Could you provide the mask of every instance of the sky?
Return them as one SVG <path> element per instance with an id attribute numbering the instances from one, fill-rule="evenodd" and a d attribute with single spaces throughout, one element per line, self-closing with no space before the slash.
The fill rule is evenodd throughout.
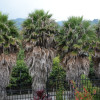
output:
<path id="1" fill-rule="evenodd" d="M 50 14 L 53 14 L 52 18 L 56 20 L 57 21 L 67 20 L 69 17 L 74 16 L 83 16 L 84 19 L 92 20 L 95 19 L 100 19 L 100 0 L 0 0 L 0 11 L 5 14 L 8 14 L 9 15 L 9 19 L 23 18 L 27 18 L 29 13 L 33 12 L 37 9 L 43 9 L 45 11 L 49 11 Z"/>

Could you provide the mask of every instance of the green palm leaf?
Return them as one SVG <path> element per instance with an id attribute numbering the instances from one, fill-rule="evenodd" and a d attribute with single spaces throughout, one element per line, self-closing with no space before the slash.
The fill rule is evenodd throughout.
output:
<path id="1" fill-rule="evenodd" d="M 18 45 L 15 43 L 18 43 L 18 39 L 19 35 L 17 28 L 15 27 L 15 23 L 13 21 L 9 20 L 8 21 L 8 16 L 1 13 L 0 14 L 0 45 L 2 45 L 3 52 L 0 53 L 2 53 L 6 52 L 6 50 L 10 51 L 8 50 L 9 48 L 11 52 L 11 48 L 14 53 L 13 49 L 14 51 L 14 46 L 11 45 Z M 18 49 L 17 47 L 16 49 Z"/>
<path id="2" fill-rule="evenodd" d="M 82 17 L 70 17 L 67 22 L 66 20 L 63 24 L 63 26 L 61 32 L 58 37 L 57 40 L 58 41 L 60 45 L 58 45 L 58 47 L 60 52 L 58 53 L 61 53 L 62 57 L 62 59 L 65 55 L 65 52 L 64 54 L 63 51 L 64 50 L 60 48 L 63 47 L 61 48 L 69 47 L 66 49 L 68 49 L 66 53 L 69 53 L 67 54 L 74 52 L 78 54 L 80 51 L 87 52 L 89 53 L 90 49 L 91 48 L 93 47 L 94 49 L 95 45 L 93 45 L 93 43 L 96 44 L 98 40 L 97 35 L 96 36 L 94 28 L 91 27 L 90 22 L 90 21 L 85 20 L 84 21 Z M 62 56 L 62 52 L 63 54 Z M 62 41 L 64 42 L 61 42 Z M 93 52 L 93 49 L 92 50 Z"/>
<path id="3" fill-rule="evenodd" d="M 46 13 L 42 10 L 36 10 L 36 11 L 30 14 L 29 15 L 28 17 L 24 22 L 22 26 L 23 26 L 23 36 L 26 41 L 28 40 L 32 41 L 30 40 L 34 41 L 35 39 L 37 43 L 35 44 L 37 45 L 41 45 L 39 46 L 46 47 L 47 45 L 49 46 L 47 38 L 49 37 L 53 37 L 55 33 L 56 34 L 58 32 L 57 30 L 58 26 L 56 22 L 53 20 L 51 18 L 52 15 L 47 12 Z M 54 40 L 53 38 L 52 43 Z"/>

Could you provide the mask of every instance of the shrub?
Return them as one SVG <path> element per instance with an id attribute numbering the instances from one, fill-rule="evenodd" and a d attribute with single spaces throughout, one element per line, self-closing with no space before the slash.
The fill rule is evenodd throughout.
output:
<path id="1" fill-rule="evenodd" d="M 97 87 L 93 87 L 93 86 L 91 82 L 85 75 L 81 75 L 81 79 L 80 83 L 79 83 L 81 87 L 76 86 L 76 83 L 72 80 L 71 79 L 71 83 L 73 87 L 73 88 L 75 91 L 75 99 L 78 100 L 94 100 L 95 96 L 95 95 L 97 92 L 98 88 Z M 81 88 L 81 89 L 80 90 L 80 88 Z"/>
<path id="2" fill-rule="evenodd" d="M 52 98 L 48 97 L 47 99 L 47 97 L 44 91 L 45 90 L 39 90 L 41 91 L 36 91 L 37 97 L 34 96 L 34 100 L 52 100 Z"/>
<path id="3" fill-rule="evenodd" d="M 90 90 L 89 92 L 87 88 L 83 86 L 82 88 L 84 89 L 80 91 L 80 90 L 76 85 L 74 81 L 71 81 L 72 86 L 73 84 L 73 88 L 75 91 L 75 100 L 93 100 L 93 96 L 92 96 L 91 92 L 93 92 L 95 91 L 91 91 L 90 93 Z"/>

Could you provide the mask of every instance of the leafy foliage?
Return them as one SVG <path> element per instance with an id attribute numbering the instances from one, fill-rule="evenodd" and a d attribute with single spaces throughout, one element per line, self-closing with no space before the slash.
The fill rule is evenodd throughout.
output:
<path id="1" fill-rule="evenodd" d="M 55 57 L 53 60 L 53 67 L 52 72 L 51 72 L 48 80 L 49 82 L 48 86 L 51 90 L 51 88 L 56 88 L 58 90 L 59 89 L 60 90 L 64 89 L 64 83 L 66 75 L 66 73 L 62 67 L 60 65 L 60 61 L 59 57 Z"/>
<path id="2" fill-rule="evenodd" d="M 97 34 L 96 36 L 95 31 L 92 27 L 91 29 L 90 22 L 88 21 L 82 19 L 84 18 L 80 17 L 71 17 L 67 20 L 69 21 L 65 21 L 63 26 L 61 32 L 58 37 L 57 40 L 59 44 L 58 43 L 59 50 L 58 48 L 59 52 L 60 53 L 62 58 L 67 54 L 74 55 L 74 56 L 77 55 L 75 56 L 79 55 L 88 56 L 88 52 L 90 52 L 92 50 L 93 53 L 93 50 L 96 46 L 97 41 L 98 43 Z"/>
<path id="3" fill-rule="evenodd" d="M 96 49 L 100 49 L 100 20 L 97 25 L 96 23 L 95 27 L 94 25 L 95 31 L 96 35 L 97 33 L 98 40 L 96 45 Z"/>
<path id="4" fill-rule="evenodd" d="M 58 33 L 57 32 L 57 26 L 56 22 L 52 19 L 51 18 L 52 15 L 50 13 L 49 15 L 47 11 L 46 13 L 42 10 L 36 10 L 36 11 L 30 14 L 29 14 L 28 18 L 24 21 L 23 26 L 23 36 L 25 40 L 26 38 L 26 41 L 31 41 L 35 42 L 33 41 L 37 42 L 34 44 L 37 46 L 46 47 L 44 48 L 51 47 L 52 47 L 54 42 L 54 34 Z"/>
<path id="5" fill-rule="evenodd" d="M 92 94 L 87 90 L 88 89 L 83 86 L 83 90 L 82 91 L 78 91 L 80 90 L 78 89 L 75 82 L 71 80 L 71 83 L 75 92 L 75 100 L 93 100 Z"/>
<path id="6" fill-rule="evenodd" d="M 90 61 L 90 65 L 89 76 L 90 79 L 95 79 L 96 77 L 94 71 L 94 66 L 93 68 L 94 65 L 93 61 Z"/>
<path id="7" fill-rule="evenodd" d="M 98 100 L 97 99 L 99 92 L 100 88 L 95 86 L 93 86 L 93 85 L 89 78 L 87 78 L 83 73 L 81 76 L 81 82 L 78 84 L 82 87 L 77 87 L 78 85 L 77 84 L 79 83 L 75 83 L 75 82 L 71 80 L 71 85 L 72 83 L 73 88 L 75 91 L 75 100 L 96 100 L 94 99 Z"/>
<path id="8" fill-rule="evenodd" d="M 64 70 L 60 65 L 60 61 L 59 56 L 57 58 L 56 56 L 53 60 L 53 68 L 51 73 L 50 74 L 49 78 L 49 82 L 48 86 L 51 88 L 55 88 L 56 90 L 56 99 L 58 100 L 62 100 L 63 98 L 64 85 L 66 85 L 64 83 L 66 75 L 65 71 Z"/>
<path id="9" fill-rule="evenodd" d="M 9 53 L 13 52 L 17 52 L 18 50 L 19 41 L 18 40 L 19 34 L 17 28 L 15 27 L 15 23 L 13 21 L 9 20 L 8 21 L 8 16 L 3 14 L 0 12 L 0 54 L 5 52 L 9 52 Z"/>
<path id="10" fill-rule="evenodd" d="M 47 98 L 45 93 L 44 90 L 39 90 L 41 91 L 36 91 L 37 97 L 34 96 L 34 100 L 51 100 L 53 99 L 49 97 Z"/>
<path id="11" fill-rule="evenodd" d="M 99 38 L 100 38 L 100 22 L 99 20 L 98 24 L 95 25 L 96 32 Z"/>
<path id="12" fill-rule="evenodd" d="M 59 78 L 60 76 L 62 80 L 64 80 L 66 75 L 64 70 L 60 65 L 60 61 L 59 57 L 55 57 L 53 60 L 53 68 L 51 74 L 50 72 L 50 77 L 49 78 L 53 80 L 59 80 Z"/>
<path id="13" fill-rule="evenodd" d="M 100 91 L 100 87 L 97 86 L 97 85 L 93 85 L 95 82 L 94 83 L 95 79 L 91 80 L 84 75 L 81 75 L 81 80 L 82 78 L 81 84 L 83 84 L 83 86 L 94 96 L 91 97 L 96 98 L 94 100 L 97 98 L 99 98 L 100 96 L 99 95 Z M 95 95 L 92 94 L 97 94 Z M 97 80 L 96 83 L 97 84 Z M 99 83 L 99 80 L 98 81 Z M 86 83 L 86 81 L 87 81 L 87 82 Z"/>
<path id="14" fill-rule="evenodd" d="M 24 89 L 29 88 L 31 88 L 32 80 L 33 79 L 29 76 L 28 69 L 24 62 L 24 50 L 21 49 L 18 55 L 18 57 L 16 65 L 13 69 L 11 76 L 10 83 L 8 87 L 8 88 L 17 89 L 15 88 L 20 89 L 26 88 Z"/>

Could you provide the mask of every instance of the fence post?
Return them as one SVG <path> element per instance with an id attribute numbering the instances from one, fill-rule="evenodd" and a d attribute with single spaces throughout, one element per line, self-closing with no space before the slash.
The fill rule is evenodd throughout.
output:
<path id="1" fill-rule="evenodd" d="M 20 72 L 20 95 L 21 93 L 21 70 Z"/>
<path id="2" fill-rule="evenodd" d="M 47 97 L 48 99 L 48 64 L 47 66 L 47 78 L 46 87 Z"/>

